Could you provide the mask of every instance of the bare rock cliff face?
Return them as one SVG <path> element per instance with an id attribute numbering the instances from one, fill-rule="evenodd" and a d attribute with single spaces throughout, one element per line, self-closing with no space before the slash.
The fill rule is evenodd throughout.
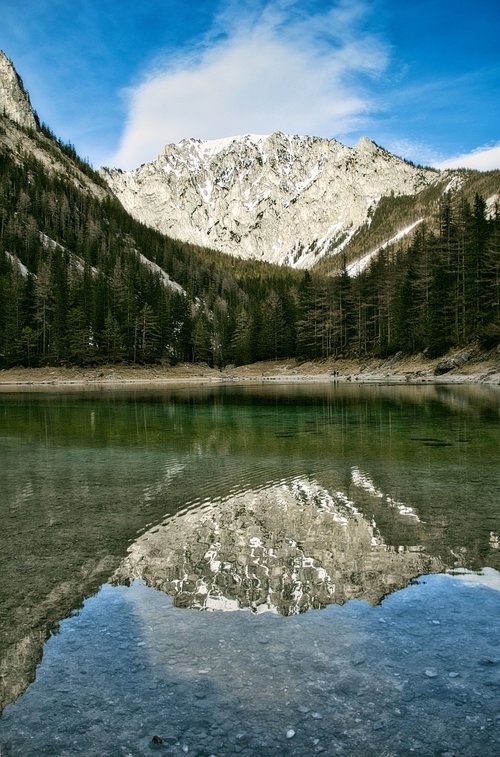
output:
<path id="1" fill-rule="evenodd" d="M 325 254 L 339 254 L 361 225 L 370 221 L 370 217 L 382 195 L 414 195 L 439 177 L 435 171 L 418 168 L 390 154 L 365 137 L 353 149 L 333 140 L 303 136 L 288 136 L 278 132 L 267 136 L 251 135 L 208 141 L 186 139 L 175 145 L 168 145 L 156 160 L 130 172 L 102 169 L 103 176 L 126 209 L 139 220 L 171 236 L 196 244 L 211 247 L 242 258 L 255 258 L 299 268 L 310 268 Z"/>
<path id="2" fill-rule="evenodd" d="M 37 128 L 37 122 L 31 106 L 29 96 L 23 85 L 22 81 L 8 57 L 0 50 L 0 113 L 5 115 L 12 120 L 24 127 L 35 129 Z"/>

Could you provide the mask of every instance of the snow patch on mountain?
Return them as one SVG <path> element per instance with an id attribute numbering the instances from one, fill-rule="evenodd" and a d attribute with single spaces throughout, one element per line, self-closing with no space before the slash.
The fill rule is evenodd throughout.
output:
<path id="1" fill-rule="evenodd" d="M 415 194 L 441 177 L 437 171 L 416 167 L 392 155 L 368 139 L 363 137 L 355 147 L 348 147 L 334 140 L 305 136 L 291 136 L 278 132 L 270 135 L 250 134 L 216 140 L 185 139 L 174 145 L 167 145 L 156 160 L 130 172 L 113 169 L 101 169 L 103 177 L 128 211 L 139 220 L 173 237 L 199 245 L 214 248 L 241 258 L 254 258 L 298 268 L 310 268 L 324 256 L 339 254 L 362 225 L 368 223 L 381 197 L 392 193 L 396 195 Z"/>
<path id="2" fill-rule="evenodd" d="M 40 241 L 46 249 L 60 252 L 67 255 L 70 266 L 76 270 L 81 274 L 83 274 L 85 270 L 85 260 L 56 241 L 51 238 L 43 232 L 39 232 Z M 96 267 L 90 265 L 90 273 L 94 278 L 98 275 L 98 271 Z"/>

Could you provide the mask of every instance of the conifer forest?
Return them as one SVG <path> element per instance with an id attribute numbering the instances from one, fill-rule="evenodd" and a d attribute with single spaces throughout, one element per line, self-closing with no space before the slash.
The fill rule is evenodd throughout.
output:
<path id="1" fill-rule="evenodd" d="M 132 219 L 104 187 L 101 177 L 74 155 L 69 155 L 103 192 L 100 198 L 71 180 L 50 172 L 32 155 L 26 154 L 21 165 L 7 150 L 0 152 L 0 367 L 113 363 L 204 362 L 217 367 L 280 358 L 320 359 L 334 356 L 361 355 L 386 357 L 399 352 L 410 354 L 424 351 L 431 357 L 473 342 L 488 350 L 500 341 L 500 214 L 488 207 L 480 193 L 470 199 L 461 192 L 442 194 L 430 222 L 420 224 L 411 241 L 380 252 L 359 276 L 349 277 L 345 263 L 334 273 L 319 270 L 301 271 L 253 261 L 243 261 L 168 238 Z"/>

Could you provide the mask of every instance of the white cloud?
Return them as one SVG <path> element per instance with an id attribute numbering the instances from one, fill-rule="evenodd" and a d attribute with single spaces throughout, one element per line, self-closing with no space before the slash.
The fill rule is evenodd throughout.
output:
<path id="1" fill-rule="evenodd" d="M 128 102 L 128 117 L 118 150 L 109 159 L 108 164 L 129 169 L 155 157 L 165 144 L 189 137 L 211 139 L 243 133 L 268 133 L 278 130 L 295 134 L 310 134 L 329 137 L 347 133 L 360 126 L 363 120 L 375 107 L 362 82 L 384 71 L 387 65 L 387 50 L 378 39 L 362 29 L 368 6 L 360 0 L 341 0 L 331 4 L 330 10 L 321 14 L 301 14 L 299 0 L 274 0 L 263 4 L 229 4 L 204 42 L 195 49 L 165 58 L 141 83 L 125 92 Z"/>
<path id="2" fill-rule="evenodd" d="M 495 145 L 487 145 L 476 149 L 470 152 L 451 158 L 445 160 L 435 164 L 436 167 L 441 169 L 452 168 L 469 168 L 479 170 L 487 170 L 500 169 L 500 142 Z"/>

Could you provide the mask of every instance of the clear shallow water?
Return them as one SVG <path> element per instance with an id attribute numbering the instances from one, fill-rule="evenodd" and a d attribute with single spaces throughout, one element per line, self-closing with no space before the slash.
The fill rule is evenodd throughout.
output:
<path id="1" fill-rule="evenodd" d="M 309 386 L 261 387 L 0 395 L 0 457 L 2 485 L 1 620 L 3 703 L 11 701 L 28 687 L 52 629 L 104 584 L 103 588 L 47 642 L 35 685 L 5 711 L 0 726 L 0 743 L 5 754 L 149 754 L 153 735 L 163 738 L 163 753 L 267 754 L 381 754 L 498 753 L 500 686 L 498 635 L 500 605 L 495 572 L 473 586 L 458 578 L 430 576 L 405 589 L 417 575 L 457 568 L 499 568 L 499 392 L 481 387 L 361 387 Z M 202 612 L 188 608 L 237 609 L 248 612 Z"/>
<path id="2" fill-rule="evenodd" d="M 95 755 L 150 754 L 154 735 L 162 739 L 161 753 L 188 754 L 342 754 L 423 754 L 498 755 L 499 736 L 498 703 L 500 672 L 497 659 L 500 616 L 498 588 L 467 584 L 456 578 L 431 576 L 404 591 L 393 594 L 377 609 L 359 601 L 287 618 L 246 613 L 207 613 L 174 609 L 167 596 L 136 583 L 130 588 L 106 586 L 87 603 L 79 616 L 63 622 L 60 635 L 49 640 L 36 682 L 15 707 L 7 708 L 2 726 L 4 754 L 74 754 Z"/>

